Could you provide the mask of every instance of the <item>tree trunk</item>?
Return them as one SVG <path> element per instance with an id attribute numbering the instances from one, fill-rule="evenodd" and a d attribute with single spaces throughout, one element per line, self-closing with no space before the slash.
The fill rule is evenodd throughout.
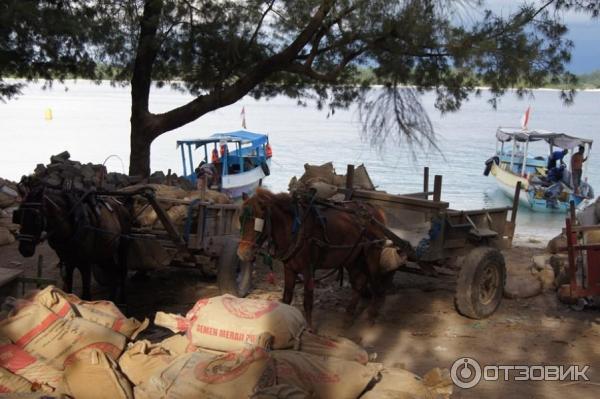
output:
<path id="1" fill-rule="evenodd" d="M 129 175 L 134 176 L 148 177 L 150 174 L 150 150 L 153 137 L 147 133 L 149 133 L 143 123 L 137 122 L 132 118 L 131 123 L 130 146 L 130 156 Z"/>

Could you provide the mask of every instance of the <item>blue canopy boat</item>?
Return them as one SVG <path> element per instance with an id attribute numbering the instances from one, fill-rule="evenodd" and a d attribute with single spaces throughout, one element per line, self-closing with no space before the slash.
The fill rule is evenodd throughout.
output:
<path id="1" fill-rule="evenodd" d="M 195 165 L 199 167 L 210 167 L 216 176 L 211 187 L 227 194 L 232 198 L 240 198 L 244 193 L 251 194 L 262 184 L 262 180 L 270 174 L 270 165 L 272 153 L 269 142 L 268 135 L 241 130 L 227 133 L 216 133 L 205 139 L 178 140 L 177 145 L 181 150 L 181 155 L 183 167 L 183 175 L 195 184 L 197 177 Z M 193 151 L 200 149 L 201 161 L 198 165 L 194 162 Z"/>
<path id="2" fill-rule="evenodd" d="M 486 176 L 491 173 L 495 178 L 500 189 L 512 199 L 515 187 L 519 181 L 523 191 L 520 196 L 520 202 L 535 211 L 540 212 L 558 213 L 567 212 L 572 200 L 576 206 L 587 203 L 594 197 L 592 187 L 584 180 L 585 174 L 581 178 L 579 190 L 575 189 L 570 168 L 560 168 L 561 176 L 560 180 L 550 178 L 548 167 L 548 155 L 529 156 L 530 143 L 542 141 L 549 145 L 549 155 L 557 149 L 568 149 L 570 154 L 574 154 L 576 149 L 581 146 L 588 158 L 593 141 L 564 134 L 541 130 L 533 130 L 499 127 L 496 133 L 496 152 L 494 156 L 486 161 L 486 166 L 484 172 Z M 510 150 L 505 148 L 505 143 L 512 143 Z"/>

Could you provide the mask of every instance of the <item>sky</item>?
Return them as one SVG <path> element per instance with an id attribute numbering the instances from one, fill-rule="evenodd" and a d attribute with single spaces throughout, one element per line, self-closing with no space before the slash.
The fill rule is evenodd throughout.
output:
<path id="1" fill-rule="evenodd" d="M 567 37 L 574 42 L 574 48 L 572 51 L 572 57 L 569 69 L 572 73 L 580 74 L 592 72 L 596 70 L 600 70 L 600 19 L 593 19 L 588 15 L 580 13 L 570 12 L 563 16 L 566 25 L 569 31 Z M 503 15 L 506 15 L 515 10 L 517 5 L 522 4 L 522 1 L 512 0 L 485 0 L 483 8 L 490 9 Z M 540 1 L 534 1 L 533 4 L 540 4 Z"/>

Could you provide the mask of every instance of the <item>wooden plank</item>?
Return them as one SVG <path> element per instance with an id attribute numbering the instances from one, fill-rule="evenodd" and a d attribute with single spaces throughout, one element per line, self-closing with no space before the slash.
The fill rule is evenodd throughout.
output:
<path id="1" fill-rule="evenodd" d="M 424 199 L 400 195 L 394 195 L 377 191 L 361 190 L 356 189 L 352 198 L 356 199 L 367 200 L 372 199 L 397 204 L 401 204 L 410 205 L 422 208 L 441 209 L 448 208 L 449 204 L 442 201 L 436 202 Z"/>
<path id="2" fill-rule="evenodd" d="M 354 186 L 354 165 L 350 164 L 347 165 L 346 184 L 346 189 L 345 200 L 350 200 Z"/>
<path id="3" fill-rule="evenodd" d="M 571 230 L 574 231 L 578 232 L 583 231 L 589 231 L 600 230 L 600 225 L 590 225 L 582 226 L 578 225 L 576 226 L 572 226 Z"/>
<path id="4" fill-rule="evenodd" d="M 442 175 L 435 175 L 434 180 L 434 188 L 433 201 L 438 202 L 442 201 L 441 200 L 442 179 Z"/>
<path id="5" fill-rule="evenodd" d="M 428 193 L 429 191 L 429 167 L 424 167 L 424 172 L 423 189 L 423 193 Z M 425 198 L 427 198 L 426 196 Z"/>

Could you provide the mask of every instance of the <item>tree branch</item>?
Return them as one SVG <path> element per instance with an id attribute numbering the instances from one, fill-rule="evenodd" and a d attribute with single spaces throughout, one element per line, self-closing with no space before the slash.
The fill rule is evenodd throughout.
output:
<path id="1" fill-rule="evenodd" d="M 222 89 L 216 90 L 208 94 L 200 96 L 184 105 L 162 114 L 155 115 L 159 127 L 156 136 L 184 125 L 211 111 L 234 103 L 240 99 L 259 83 L 273 73 L 288 67 L 306 44 L 308 44 L 319 28 L 335 2 L 335 0 L 323 0 L 320 6 L 305 27 L 288 47 L 253 67 L 247 74 L 241 77 L 234 83 Z"/>

